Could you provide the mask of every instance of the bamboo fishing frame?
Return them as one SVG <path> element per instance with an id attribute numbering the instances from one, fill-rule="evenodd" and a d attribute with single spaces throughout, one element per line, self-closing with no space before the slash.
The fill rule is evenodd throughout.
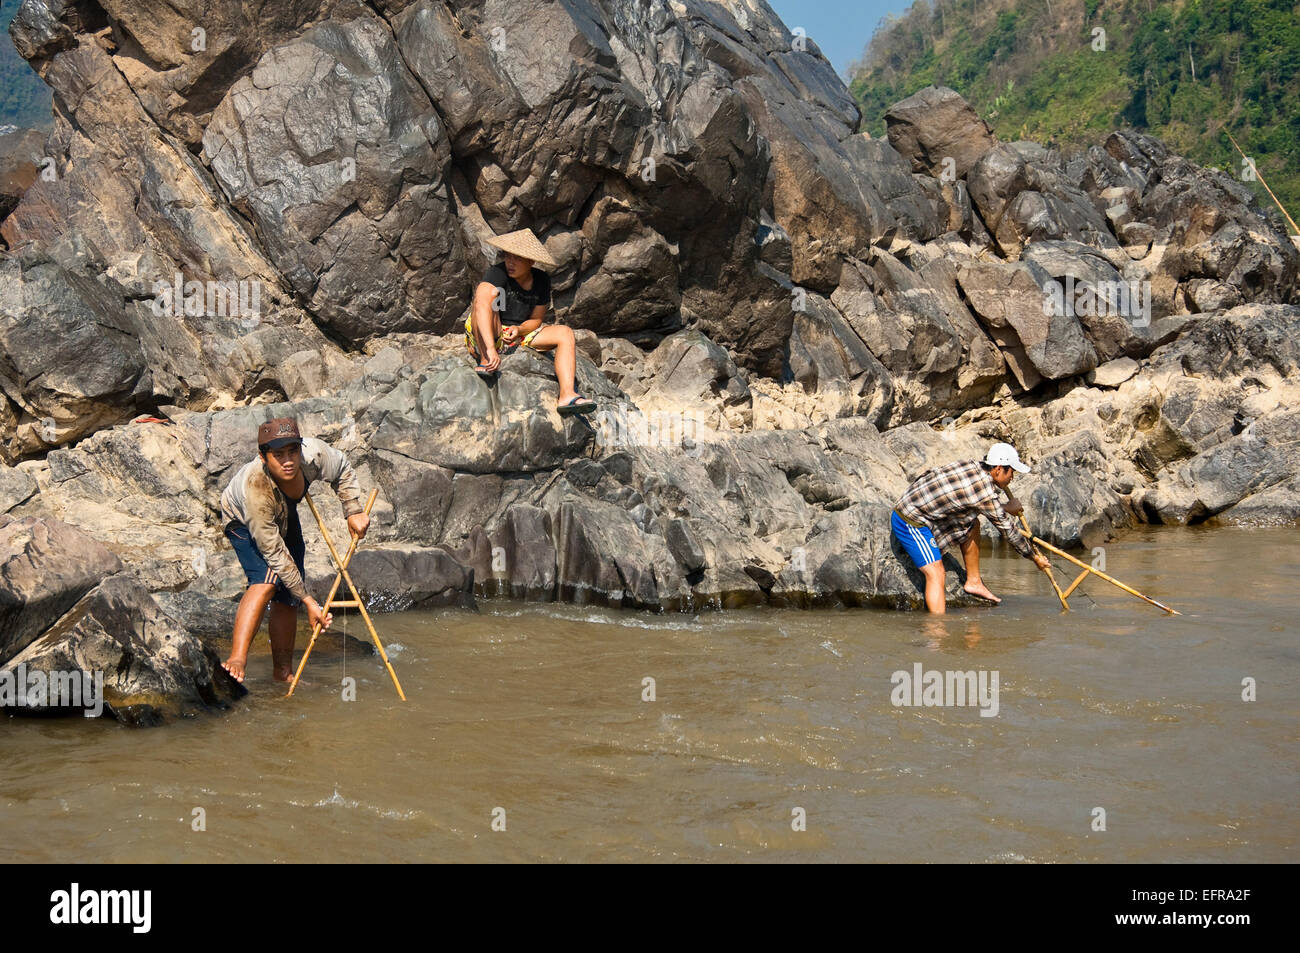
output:
<path id="1" fill-rule="evenodd" d="M 1033 535 L 1022 512 L 1020 519 L 1028 538 L 1035 543 L 1080 567 L 1083 571 L 1078 575 L 1064 592 L 1059 589 L 1050 569 L 1046 570 L 1056 592 L 1066 610 L 1070 611 L 1066 600 L 1089 574 L 1093 574 L 1117 587 L 1170 614 L 1181 615 L 1178 611 L 1150 598 L 1103 572 L 1089 565 L 1049 543 L 1041 538 Z"/>
<path id="2" fill-rule="evenodd" d="M 1065 611 L 1071 611 L 1067 601 L 1067 594 L 1063 593 L 1056 581 L 1051 568 L 1049 564 L 1044 570 L 1062 606 Z M 1034 538 L 1032 532 L 1022 511 L 1019 516 L 1020 520 L 1025 532 L 1026 537 L 1032 541 Z M 1070 590 L 1073 591 L 1073 584 Z"/>
<path id="3" fill-rule="evenodd" d="M 407 701 L 401 685 L 374 627 L 364 603 L 347 570 L 360 539 L 353 535 L 345 557 L 340 559 L 331 537 L 309 493 L 305 493 L 304 497 L 319 527 L 321 534 L 338 569 L 336 576 L 326 601 L 321 608 L 322 618 L 330 613 L 331 608 L 354 608 L 358 609 L 373 640 L 402 701 Z M 311 638 L 293 678 L 286 696 L 292 696 L 323 626 L 319 622 L 314 625 Z M 353 596 L 352 600 L 333 601 L 342 580 L 346 581 Z M 373 488 L 362 511 L 368 516 L 377 497 L 378 490 Z"/>

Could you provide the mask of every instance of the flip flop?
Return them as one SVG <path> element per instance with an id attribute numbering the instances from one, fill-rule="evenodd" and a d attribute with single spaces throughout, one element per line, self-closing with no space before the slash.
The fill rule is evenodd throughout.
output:
<path id="1" fill-rule="evenodd" d="M 576 396 L 568 402 L 557 407 L 558 414 L 564 416 L 593 413 L 597 408 L 596 403 L 580 396 Z"/>
<path id="2" fill-rule="evenodd" d="M 492 371 L 486 370 L 484 365 L 480 363 L 475 369 L 476 373 L 485 381 L 490 381 L 498 377 L 499 371 Z"/>

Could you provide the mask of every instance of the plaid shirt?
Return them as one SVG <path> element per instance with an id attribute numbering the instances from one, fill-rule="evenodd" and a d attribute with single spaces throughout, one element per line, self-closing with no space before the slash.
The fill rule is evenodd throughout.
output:
<path id="1" fill-rule="evenodd" d="M 965 536 L 981 514 L 997 527 L 1013 546 L 1026 558 L 1032 558 L 1031 546 L 997 497 L 997 486 L 978 461 L 964 461 L 949 464 L 926 471 L 912 483 L 895 508 L 905 520 L 928 526 L 933 534 L 936 546 L 942 549 Z"/>

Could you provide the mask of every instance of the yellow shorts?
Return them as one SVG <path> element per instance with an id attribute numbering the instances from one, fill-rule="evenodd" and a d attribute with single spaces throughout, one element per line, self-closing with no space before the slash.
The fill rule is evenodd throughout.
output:
<path id="1" fill-rule="evenodd" d="M 477 356 L 476 340 L 473 327 L 473 318 L 471 314 L 465 322 L 465 343 L 472 355 Z M 542 330 L 543 325 L 525 335 L 519 342 L 519 346 L 529 347 L 533 339 Z M 495 343 L 499 353 L 505 344 L 503 338 L 499 333 Z"/>

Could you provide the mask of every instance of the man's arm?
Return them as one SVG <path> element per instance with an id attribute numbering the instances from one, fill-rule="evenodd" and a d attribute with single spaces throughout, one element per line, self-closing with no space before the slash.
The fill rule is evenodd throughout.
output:
<path id="1" fill-rule="evenodd" d="M 514 328 L 508 327 L 503 329 L 503 338 L 506 343 L 512 344 L 538 328 L 543 324 L 548 310 L 546 305 L 538 305 L 533 310 L 529 318 Z"/>
<path id="2" fill-rule="evenodd" d="M 361 493 L 357 476 L 347 459 L 346 455 L 323 441 L 316 440 L 314 450 L 318 453 L 319 478 L 329 483 L 340 501 L 346 518 L 362 513 L 363 507 L 360 501 Z"/>
<path id="3" fill-rule="evenodd" d="M 1015 549 L 1025 558 L 1034 559 L 1034 552 L 1031 545 L 1021 532 L 1013 518 L 994 495 L 981 503 L 980 510 L 989 520 L 1008 540 Z"/>
<path id="4" fill-rule="evenodd" d="M 1007 498 L 1007 502 L 1003 505 L 1006 512 L 1013 516 L 1018 517 L 1024 513 L 1023 506 L 1017 498 L 1013 495 L 1008 487 L 1002 489 Z"/>

